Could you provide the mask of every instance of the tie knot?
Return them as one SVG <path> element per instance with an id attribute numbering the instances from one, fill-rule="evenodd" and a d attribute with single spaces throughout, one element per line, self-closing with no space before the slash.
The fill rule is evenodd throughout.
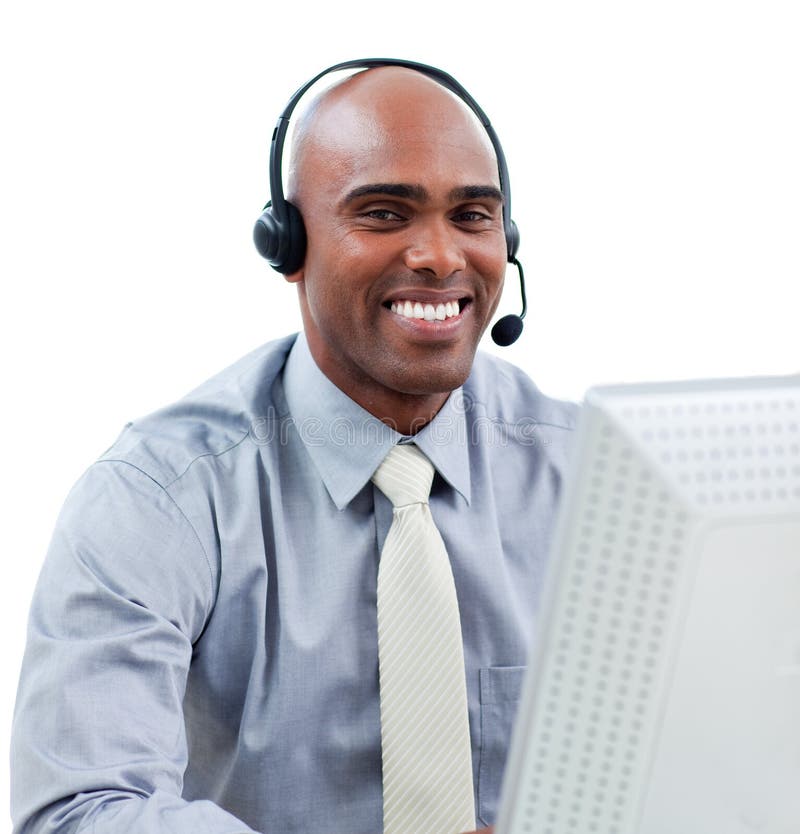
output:
<path id="1" fill-rule="evenodd" d="M 395 508 L 417 503 L 427 503 L 434 474 L 434 467 L 425 455 L 413 444 L 398 444 L 391 449 L 373 475 L 372 480 L 375 484 L 392 503 Z"/>

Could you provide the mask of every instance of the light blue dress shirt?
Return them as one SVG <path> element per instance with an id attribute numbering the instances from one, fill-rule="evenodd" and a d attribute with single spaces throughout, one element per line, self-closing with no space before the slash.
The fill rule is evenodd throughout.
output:
<path id="1" fill-rule="evenodd" d="M 302 336 L 273 342 L 254 352 L 172 406 L 127 426 L 115 444 L 82 476 L 66 500 L 35 592 L 14 721 L 12 745 L 12 812 L 16 832 L 126 832 L 130 834 L 239 834 L 243 831 L 378 834 L 382 828 L 380 725 L 377 667 L 376 583 L 379 552 L 391 523 L 392 505 L 369 480 L 390 447 L 403 438 L 355 404 L 319 371 Z M 574 406 L 545 398 L 518 368 L 479 353 L 470 378 L 414 440 L 438 470 L 429 503 L 451 558 L 461 613 L 478 822 L 492 823 L 528 646 L 534 635 L 537 602 L 575 414 Z"/>

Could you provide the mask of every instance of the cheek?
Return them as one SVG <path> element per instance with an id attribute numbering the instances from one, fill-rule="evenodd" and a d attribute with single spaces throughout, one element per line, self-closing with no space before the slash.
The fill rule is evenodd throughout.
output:
<path id="1" fill-rule="evenodd" d="M 305 226 L 308 239 L 305 262 L 305 268 L 308 281 L 323 282 L 336 276 L 338 282 L 355 282 L 360 272 L 364 270 L 364 264 L 369 261 L 369 250 L 358 236 L 341 229 L 309 222 Z"/>
<path id="2" fill-rule="evenodd" d="M 345 339 L 355 339 L 363 327 L 357 323 L 363 318 L 363 295 L 354 276 L 355 272 L 347 258 L 341 257 L 341 252 L 337 252 L 337 256 L 323 259 L 310 253 L 304 272 L 303 293 L 308 313 L 315 326 L 328 342 L 339 344 Z"/>
<path id="3" fill-rule="evenodd" d="M 477 256 L 473 262 L 484 279 L 484 283 L 489 301 L 498 301 L 502 292 L 506 275 L 509 268 L 505 246 L 500 252 L 496 247 L 493 251 L 482 253 L 483 257 Z M 512 266 L 512 272 L 508 273 L 509 277 L 516 271 Z"/>
<path id="4" fill-rule="evenodd" d="M 323 305 L 328 309 L 337 309 L 345 311 L 345 315 L 352 317 L 362 315 L 374 305 L 380 280 L 386 264 L 374 247 L 366 246 L 355 236 L 346 236 L 345 238 L 330 242 L 326 250 L 324 241 L 308 252 L 304 269 L 304 280 L 309 304 L 315 307 Z"/>

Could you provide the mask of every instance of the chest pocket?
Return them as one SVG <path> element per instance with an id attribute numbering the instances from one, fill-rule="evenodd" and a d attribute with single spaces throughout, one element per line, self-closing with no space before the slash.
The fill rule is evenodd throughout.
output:
<path id="1" fill-rule="evenodd" d="M 526 667 L 492 667 L 480 669 L 480 708 L 481 734 L 478 782 L 478 818 L 483 825 L 493 825 L 496 819 L 500 789 L 514 722 Z"/>

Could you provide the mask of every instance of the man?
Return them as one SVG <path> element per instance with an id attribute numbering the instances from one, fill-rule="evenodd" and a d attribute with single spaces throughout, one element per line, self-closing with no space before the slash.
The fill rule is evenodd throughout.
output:
<path id="1" fill-rule="evenodd" d="M 521 371 L 474 351 L 500 299 L 507 256 L 497 162 L 486 133 L 463 103 L 428 77 L 408 69 L 387 67 L 360 72 L 323 94 L 297 129 L 289 194 L 304 218 L 309 245 L 301 268 L 285 277 L 297 287 L 305 334 L 269 343 L 168 409 L 128 426 L 116 443 L 79 481 L 66 502 L 36 591 L 13 731 L 13 809 L 16 831 L 172 832 L 319 831 L 379 833 L 384 823 L 377 585 L 380 556 L 393 524 L 393 505 L 372 479 L 395 445 L 413 445 L 435 468 L 429 508 L 449 556 L 460 614 L 475 825 L 494 823 L 499 787 L 575 411 L 541 395 Z"/>

